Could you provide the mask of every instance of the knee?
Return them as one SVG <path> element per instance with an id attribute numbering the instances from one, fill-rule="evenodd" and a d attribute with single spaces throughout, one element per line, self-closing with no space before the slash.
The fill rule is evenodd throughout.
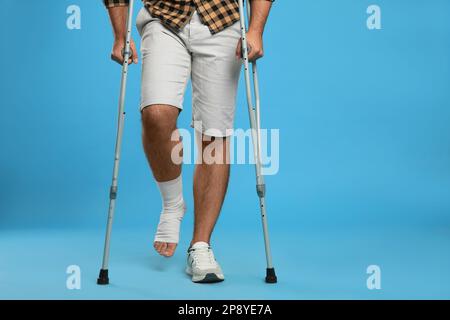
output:
<path id="1" fill-rule="evenodd" d="M 141 118 L 144 131 L 153 134 L 166 134 L 171 132 L 176 129 L 176 122 L 179 112 L 177 108 L 175 107 L 164 105 L 153 105 L 143 109 L 141 113 Z"/>

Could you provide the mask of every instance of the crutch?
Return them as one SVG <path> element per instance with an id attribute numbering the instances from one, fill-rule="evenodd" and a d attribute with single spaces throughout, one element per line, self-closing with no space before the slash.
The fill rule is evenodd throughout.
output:
<path id="1" fill-rule="evenodd" d="M 256 189 L 259 199 L 264 238 L 267 268 L 265 281 L 268 283 L 276 283 L 277 279 L 274 267 L 273 266 L 271 253 L 267 218 L 265 200 L 265 195 L 266 189 L 263 175 L 262 174 L 261 145 L 260 118 L 260 104 L 259 85 L 257 71 L 257 66 L 256 62 L 252 62 L 253 88 L 255 103 L 253 103 L 253 99 L 251 86 L 250 69 L 248 57 L 249 53 L 247 44 L 246 29 L 247 31 L 243 0 L 238 0 L 239 6 L 241 30 L 242 36 L 241 35 L 244 68 L 248 109 L 248 113 L 251 127 L 254 154 L 255 160 L 256 182 Z M 251 15 L 250 1 L 246 0 L 247 10 L 247 18 L 250 19 Z"/>
<path id="2" fill-rule="evenodd" d="M 112 182 L 109 194 L 109 207 L 106 232 L 102 266 L 96 283 L 100 285 L 105 285 L 109 284 L 108 268 L 111 236 L 112 226 L 114 215 L 116 197 L 117 197 L 119 166 L 123 131 L 125 115 L 124 107 L 128 68 L 128 60 L 132 57 L 132 53 L 130 47 L 132 24 L 133 8 L 134 0 L 130 0 L 129 3 L 127 21 L 127 30 L 125 42 L 125 47 L 122 53 L 124 61 L 123 60 L 121 83 L 119 99 L 118 118 L 118 124 L 115 148 L 115 154 L 112 178 Z"/>

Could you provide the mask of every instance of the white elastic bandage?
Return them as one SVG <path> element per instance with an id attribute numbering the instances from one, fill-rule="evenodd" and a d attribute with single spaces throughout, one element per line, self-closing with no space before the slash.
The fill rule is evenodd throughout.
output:
<path id="1" fill-rule="evenodd" d="M 159 223 L 155 237 L 155 241 L 174 243 L 179 243 L 179 238 L 180 224 L 186 210 L 184 203 L 182 191 L 182 175 L 173 180 L 165 182 L 157 182 L 162 198 L 162 210 Z"/>

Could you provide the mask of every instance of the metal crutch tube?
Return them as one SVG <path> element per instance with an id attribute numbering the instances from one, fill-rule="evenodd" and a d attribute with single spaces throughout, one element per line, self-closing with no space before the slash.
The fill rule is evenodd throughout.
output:
<path id="1" fill-rule="evenodd" d="M 267 268 L 265 281 L 268 283 L 276 283 L 277 279 L 272 259 L 270 244 L 265 199 L 266 188 L 262 171 L 261 148 L 260 110 L 260 97 L 259 86 L 256 62 L 252 62 L 253 86 L 254 85 L 253 91 L 255 100 L 253 104 L 253 99 L 251 86 L 250 67 L 250 63 L 248 59 L 249 54 L 246 35 L 247 30 L 243 0 L 238 0 L 239 5 L 242 47 L 244 71 L 246 87 L 246 91 L 249 117 L 252 135 L 254 158 L 255 156 L 256 185 L 256 189 L 259 199 L 261 214 L 264 238 Z M 247 10 L 247 16 L 250 20 L 251 14 L 250 1 L 246 0 Z"/>
<path id="2" fill-rule="evenodd" d="M 130 0 L 129 3 L 127 19 L 127 31 L 125 41 L 125 47 L 123 51 L 123 59 L 121 83 L 119 99 L 118 116 L 118 124 L 115 148 L 115 154 L 112 178 L 112 182 L 109 194 L 109 206 L 105 240 L 102 266 L 96 283 L 100 285 L 105 285 L 109 284 L 109 280 L 108 269 L 110 248 L 111 234 L 115 208 L 115 203 L 117 195 L 118 185 L 118 178 L 123 130 L 125 117 L 125 113 L 124 109 L 126 89 L 128 68 L 128 61 L 132 55 L 130 47 L 134 0 Z"/>

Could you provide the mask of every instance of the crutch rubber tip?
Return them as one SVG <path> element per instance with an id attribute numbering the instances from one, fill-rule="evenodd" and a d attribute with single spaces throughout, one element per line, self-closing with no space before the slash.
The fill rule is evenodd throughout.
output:
<path id="1" fill-rule="evenodd" d="M 271 283 L 269 284 L 277 283 L 277 277 L 275 273 L 275 269 L 273 268 L 267 268 L 266 271 L 266 277 L 265 279 L 266 283 Z"/>
<path id="2" fill-rule="evenodd" d="M 106 269 L 101 269 L 99 275 L 98 279 L 97 280 L 97 284 L 100 285 L 105 285 L 109 284 L 108 270 Z"/>

